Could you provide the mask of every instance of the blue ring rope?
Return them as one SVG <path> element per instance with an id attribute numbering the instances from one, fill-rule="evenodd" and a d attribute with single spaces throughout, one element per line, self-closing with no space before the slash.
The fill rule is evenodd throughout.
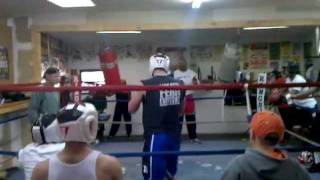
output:
<path id="1" fill-rule="evenodd" d="M 11 156 L 17 156 L 18 154 L 18 152 L 14 151 L 8 151 L 0 150 L 0 155 Z"/>
<path id="2" fill-rule="evenodd" d="M 153 156 L 170 155 L 189 156 L 198 156 L 217 155 L 224 155 L 243 154 L 245 151 L 245 149 L 231 149 L 227 150 L 218 150 L 198 151 L 173 151 L 153 152 L 142 152 L 122 153 L 110 153 L 110 155 L 120 158 L 140 157 Z M 305 147 L 303 148 L 279 148 L 288 152 L 299 152 L 308 150 L 311 151 L 315 151 L 315 150 L 319 151 L 320 149 L 320 147 Z"/>
<path id="3" fill-rule="evenodd" d="M 10 118 L 5 119 L 0 121 L 0 124 L 4 124 L 9 122 L 19 120 L 21 118 L 27 117 L 27 114 L 24 114 L 22 115 Z"/>
<path id="4" fill-rule="evenodd" d="M 113 153 L 107 153 L 110 155 L 120 158 L 140 157 L 153 156 L 169 155 L 190 156 L 197 156 L 218 155 L 226 155 L 241 154 L 245 152 L 245 149 L 229 149 L 225 150 L 218 150 L 198 151 L 173 151 L 153 152 L 133 152 Z M 289 148 L 280 148 L 278 149 L 284 150 L 288 152 L 299 152 L 308 150 L 309 151 L 320 151 L 320 147 L 311 147 L 307 146 L 309 147 Z M 14 156 L 18 156 L 18 152 L 12 151 L 4 151 L 0 150 L 0 155 Z"/>

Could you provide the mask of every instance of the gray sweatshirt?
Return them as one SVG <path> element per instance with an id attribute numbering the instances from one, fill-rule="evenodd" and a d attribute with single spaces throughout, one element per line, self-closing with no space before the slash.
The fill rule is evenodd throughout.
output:
<path id="1" fill-rule="evenodd" d="M 267 156 L 256 150 L 249 147 L 244 154 L 237 157 L 230 162 L 228 166 L 221 179 L 224 180 L 310 180 L 311 178 L 306 170 L 296 161 L 292 159 L 288 158 L 281 160 L 277 159 Z"/>
<path id="2" fill-rule="evenodd" d="M 33 94 L 32 92 L 31 100 L 28 111 L 28 118 L 31 123 L 35 122 L 35 121 L 39 118 L 40 114 L 54 114 L 58 112 L 60 107 L 60 96 L 58 92 L 34 92 Z"/>

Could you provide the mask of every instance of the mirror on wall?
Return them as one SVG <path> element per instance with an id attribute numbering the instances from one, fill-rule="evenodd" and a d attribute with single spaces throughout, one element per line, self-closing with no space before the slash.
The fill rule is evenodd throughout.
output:
<path id="1" fill-rule="evenodd" d="M 148 31 L 125 33 L 120 34 L 112 33 L 82 32 L 56 32 L 42 33 L 41 39 L 42 67 L 44 69 L 49 66 L 57 66 L 65 73 L 70 73 L 70 71 L 79 71 L 85 69 L 100 69 L 99 59 L 98 55 L 101 49 L 110 45 L 116 52 L 121 73 L 130 82 L 135 83 L 144 77 L 148 76 L 147 64 L 149 56 L 158 51 L 165 52 L 171 59 L 171 69 L 174 69 L 177 61 L 182 57 L 186 59 L 189 67 L 198 73 L 198 77 L 202 82 L 209 83 L 217 81 L 228 82 L 238 81 L 244 78 L 247 80 L 255 80 L 255 74 L 258 72 L 269 72 L 273 70 L 280 70 L 290 62 L 299 64 L 302 72 L 305 73 L 307 68 L 312 65 L 312 58 L 308 58 L 315 55 L 316 44 L 315 37 L 315 27 L 311 26 L 300 26 L 276 29 L 245 30 L 241 28 L 217 29 L 170 30 Z M 242 72 L 246 72 L 246 74 L 239 75 L 238 71 Z"/>

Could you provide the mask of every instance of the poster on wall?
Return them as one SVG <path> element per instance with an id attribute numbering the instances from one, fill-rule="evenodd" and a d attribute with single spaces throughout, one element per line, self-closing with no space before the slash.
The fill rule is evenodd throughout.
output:
<path id="1" fill-rule="evenodd" d="M 117 54 L 118 60 L 119 61 L 124 60 L 130 58 L 134 58 L 135 54 L 134 51 L 133 46 L 129 45 L 114 45 L 113 47 Z"/>
<path id="2" fill-rule="evenodd" d="M 269 62 L 269 54 L 268 45 L 266 44 L 254 44 L 250 46 L 249 53 L 249 65 L 250 69 L 264 69 L 268 68 Z"/>
<path id="3" fill-rule="evenodd" d="M 291 61 L 292 59 L 292 46 L 290 45 L 293 45 L 289 42 L 283 42 L 280 44 L 280 48 L 281 56 L 280 55 L 281 60 L 287 60 Z"/>
<path id="4" fill-rule="evenodd" d="M 292 60 L 296 62 L 298 62 L 302 61 L 303 57 L 302 48 L 302 44 L 300 43 L 293 43 L 292 48 Z"/>
<path id="5" fill-rule="evenodd" d="M 138 56 L 138 60 L 145 60 L 149 59 L 152 54 L 152 45 L 148 44 L 139 44 L 138 46 L 137 44 L 137 49 L 136 49 Z"/>
<path id="6" fill-rule="evenodd" d="M 197 60 L 201 61 L 211 59 L 213 58 L 213 47 L 211 46 L 191 46 L 190 49 L 190 56 L 192 60 L 199 61 Z"/>
<path id="7" fill-rule="evenodd" d="M 8 62 L 9 64 L 8 59 L 8 49 L 4 47 L 1 47 L 0 45 L 0 80 L 8 80 L 9 78 L 9 69 Z"/>
<path id="8" fill-rule="evenodd" d="M 151 56 L 152 52 L 152 46 L 147 44 L 141 44 L 135 45 L 137 44 L 131 45 L 127 44 L 129 45 L 117 45 L 113 46 L 116 52 L 117 52 L 118 58 L 119 61 L 129 59 L 145 60 L 149 58 Z"/>

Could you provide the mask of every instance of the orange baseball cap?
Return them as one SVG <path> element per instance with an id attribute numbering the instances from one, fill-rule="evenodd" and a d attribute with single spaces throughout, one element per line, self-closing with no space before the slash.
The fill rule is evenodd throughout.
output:
<path id="1" fill-rule="evenodd" d="M 280 139 L 282 139 L 284 134 L 285 128 L 282 118 L 278 115 L 273 112 L 269 111 L 264 111 L 260 112 L 257 112 L 252 118 L 251 125 L 251 129 L 252 131 L 257 137 L 264 138 L 268 135 L 272 133 L 275 133 L 279 135 Z"/>

